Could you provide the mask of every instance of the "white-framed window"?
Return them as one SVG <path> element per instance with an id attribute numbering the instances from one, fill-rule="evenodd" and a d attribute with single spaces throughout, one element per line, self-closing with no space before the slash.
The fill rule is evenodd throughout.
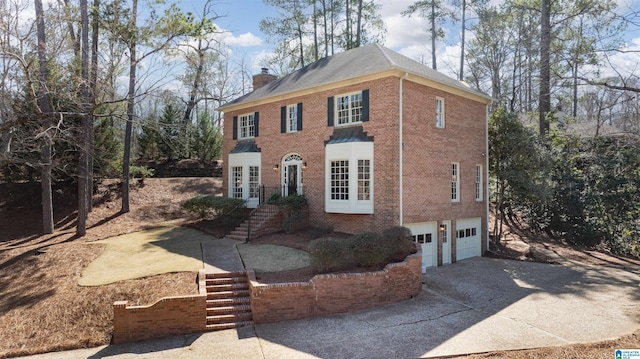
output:
<path id="1" fill-rule="evenodd" d="M 438 97 L 436 97 L 435 107 L 435 111 L 436 127 L 439 128 L 444 128 L 445 126 L 445 105 L 444 98 Z"/>
<path id="2" fill-rule="evenodd" d="M 287 132 L 289 133 L 293 132 L 297 132 L 298 114 L 298 105 L 294 104 L 287 106 L 286 122 L 287 120 Z"/>
<path id="3" fill-rule="evenodd" d="M 337 160 L 335 161 L 331 161 L 331 200 L 345 201 L 349 200 L 349 160 Z"/>
<path id="4" fill-rule="evenodd" d="M 325 148 L 325 211 L 329 213 L 342 213 L 365 214 L 373 213 L 374 207 L 374 151 L 373 142 L 351 142 L 347 143 L 340 143 L 328 144 Z"/>
<path id="5" fill-rule="evenodd" d="M 363 160 L 358 160 L 358 200 L 370 200 L 371 184 L 371 173 L 370 169 L 371 165 L 371 161 L 367 159 Z"/>
<path id="6" fill-rule="evenodd" d="M 243 198 L 243 170 L 242 166 L 235 166 L 231 168 L 231 188 L 232 188 L 231 192 L 233 198 Z"/>
<path id="7" fill-rule="evenodd" d="M 363 109 L 362 92 L 360 92 L 335 96 L 336 108 L 336 113 L 337 125 L 344 125 L 361 122 L 362 118 Z"/>
<path id="8" fill-rule="evenodd" d="M 255 113 L 242 115 L 238 117 L 238 131 L 240 139 L 251 138 L 255 137 Z"/>
<path id="9" fill-rule="evenodd" d="M 249 166 L 249 198 L 258 198 L 259 196 L 260 178 L 260 173 L 259 166 Z"/>
<path id="10" fill-rule="evenodd" d="M 240 198 L 246 200 L 247 207 L 251 208 L 255 208 L 259 203 L 261 180 L 261 152 L 247 152 L 230 154 L 228 159 L 229 167 L 228 181 L 229 180 L 228 196 L 234 198 Z"/>
<path id="11" fill-rule="evenodd" d="M 484 167 L 480 164 L 476 164 L 475 171 L 476 169 L 475 176 L 475 197 L 476 201 L 482 201 L 483 199 L 483 191 L 482 180 L 483 176 L 482 167 Z"/>
<path id="12" fill-rule="evenodd" d="M 451 201 L 454 202 L 459 202 L 460 200 L 460 182 L 459 163 L 452 163 L 451 166 Z"/>

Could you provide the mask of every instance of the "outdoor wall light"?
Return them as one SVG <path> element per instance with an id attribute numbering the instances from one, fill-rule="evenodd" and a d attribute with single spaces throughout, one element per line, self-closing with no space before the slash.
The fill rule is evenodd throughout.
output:
<path id="1" fill-rule="evenodd" d="M 446 225 L 443 224 L 439 225 L 439 230 L 442 232 L 444 232 L 445 228 L 445 226 Z"/>
<path id="2" fill-rule="evenodd" d="M 276 172 L 278 171 L 279 167 L 278 163 L 277 165 L 276 163 L 273 167 L 273 171 Z"/>
<path id="3" fill-rule="evenodd" d="M 302 167 L 304 169 L 308 168 L 307 167 L 307 162 L 305 162 L 307 161 L 303 162 Z"/>

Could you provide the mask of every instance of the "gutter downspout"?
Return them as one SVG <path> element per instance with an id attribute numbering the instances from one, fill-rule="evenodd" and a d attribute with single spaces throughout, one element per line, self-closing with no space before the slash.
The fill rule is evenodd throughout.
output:
<path id="1" fill-rule="evenodd" d="M 486 228 L 485 232 L 486 236 L 486 250 L 489 250 L 489 229 L 490 225 L 489 200 L 490 202 L 489 193 L 489 185 L 490 187 L 489 178 L 489 140 L 488 136 L 489 116 L 489 103 L 486 106 L 485 138 L 486 136 L 485 153 L 485 173 L 486 179 L 485 194 L 486 207 L 485 209 L 486 221 Z"/>
<path id="2" fill-rule="evenodd" d="M 404 222 L 403 219 L 403 80 L 409 77 L 408 71 L 400 78 L 399 87 L 399 225 L 403 226 Z"/>

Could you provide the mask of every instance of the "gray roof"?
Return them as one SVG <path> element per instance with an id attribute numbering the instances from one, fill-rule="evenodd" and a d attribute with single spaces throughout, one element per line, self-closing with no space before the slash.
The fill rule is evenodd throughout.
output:
<path id="1" fill-rule="evenodd" d="M 449 77 L 420 63 L 383 46 L 376 44 L 371 44 L 321 59 L 307 66 L 255 90 L 222 106 L 222 110 L 228 106 L 251 102 L 263 99 L 349 79 L 395 69 L 438 82 L 450 87 L 460 90 L 491 100 L 489 96 L 470 88 L 467 84 Z"/>
<path id="2" fill-rule="evenodd" d="M 258 148 L 255 142 L 255 140 L 251 139 L 249 140 L 242 140 L 238 141 L 235 148 L 230 151 L 230 154 L 243 153 L 257 152 L 261 152 L 260 148 Z"/>
<path id="3" fill-rule="evenodd" d="M 373 142 L 373 136 L 369 136 L 364 131 L 362 126 L 350 126 L 348 127 L 334 127 L 333 133 L 328 141 L 325 141 L 325 145 L 330 144 L 344 143 L 355 142 Z"/>

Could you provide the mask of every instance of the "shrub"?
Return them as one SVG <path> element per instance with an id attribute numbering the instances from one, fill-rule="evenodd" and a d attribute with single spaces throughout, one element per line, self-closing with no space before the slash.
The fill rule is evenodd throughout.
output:
<path id="1" fill-rule="evenodd" d="M 400 257 L 404 258 L 408 255 L 416 252 L 416 249 L 412 234 L 408 228 L 400 226 L 397 226 L 386 229 L 382 234 L 382 238 L 383 236 L 388 243 L 391 249 L 391 255 Z"/>
<path id="2" fill-rule="evenodd" d="M 361 267 L 369 267 L 384 262 L 391 252 L 387 245 L 388 244 L 382 236 L 378 233 L 369 232 L 365 232 L 356 235 L 353 237 L 352 244 L 353 257 L 357 265 Z"/>
<path id="3" fill-rule="evenodd" d="M 155 173 L 154 169 L 151 169 L 144 166 L 135 166 L 133 165 L 129 167 L 129 177 L 135 179 L 143 179 L 147 178 L 152 177 Z"/>
<path id="4" fill-rule="evenodd" d="M 352 238 L 345 238 L 325 237 L 311 241 L 308 247 L 308 251 L 311 256 L 313 268 L 318 272 L 323 273 L 352 267 L 355 263 L 353 257 L 352 242 Z"/>
<path id="5" fill-rule="evenodd" d="M 304 215 L 303 211 L 307 204 L 306 196 L 295 194 L 283 197 L 278 193 L 274 193 L 269 199 L 269 203 L 277 205 L 285 211 L 285 219 L 282 224 L 284 232 L 289 233 L 296 228 L 296 224 L 304 219 Z"/>
<path id="6" fill-rule="evenodd" d="M 211 195 L 198 195 L 184 202 L 183 207 L 189 212 L 197 215 L 202 219 L 210 216 L 213 217 L 219 217 L 230 216 L 235 209 L 244 208 L 245 204 L 244 200 L 236 198 L 222 197 Z"/>

